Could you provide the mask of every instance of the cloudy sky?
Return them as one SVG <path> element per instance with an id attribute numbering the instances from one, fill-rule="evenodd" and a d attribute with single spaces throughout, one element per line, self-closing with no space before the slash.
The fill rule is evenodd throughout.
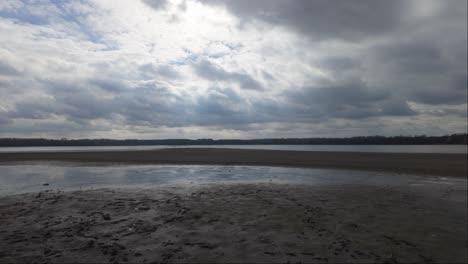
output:
<path id="1" fill-rule="evenodd" d="M 206 138 L 331 137 L 366 135 L 412 135 L 417 134 L 440 135 L 467 131 L 467 0 L 434 1 L 310 0 L 79 0 L 70 1 L 48 0 L 0 0 L 0 137 L 99 138 Z"/>

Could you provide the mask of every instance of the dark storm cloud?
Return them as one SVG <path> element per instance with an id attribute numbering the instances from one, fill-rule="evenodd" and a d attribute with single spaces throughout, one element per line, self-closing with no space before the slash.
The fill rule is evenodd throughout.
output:
<path id="1" fill-rule="evenodd" d="M 202 60 L 193 65 L 194 70 L 199 76 L 209 80 L 216 81 L 232 81 L 238 83 L 241 88 L 246 89 L 261 90 L 262 88 L 261 84 L 255 80 L 250 76 L 244 73 L 230 72 L 226 71 L 222 68 L 214 64 L 207 60 Z"/>
<path id="2" fill-rule="evenodd" d="M 198 0 L 203 3 L 213 5 L 224 6 L 235 15 L 241 18 L 244 24 L 253 20 L 260 20 L 277 25 L 283 25 L 318 39 L 339 38 L 356 40 L 371 35 L 381 35 L 396 28 L 400 23 L 399 16 L 404 10 L 404 1 L 400 0 L 392 1 L 356 0 L 348 0 L 344 1 L 338 0 L 317 1 L 303 0 L 288 1 L 280 0 L 237 0 L 233 1 L 229 0 Z"/>
<path id="3" fill-rule="evenodd" d="M 416 115 L 417 113 L 409 107 L 408 103 L 403 99 L 401 98 L 392 98 L 390 99 L 377 104 L 380 108 L 379 114 L 385 116 L 409 116 Z"/>
<path id="4" fill-rule="evenodd" d="M 468 77 L 467 75 L 459 74 L 458 75 L 454 75 L 450 82 L 451 86 L 458 90 L 467 92 L 468 86 Z"/>
<path id="5" fill-rule="evenodd" d="M 409 73 L 413 74 L 426 73 L 434 73 L 443 71 L 450 66 L 446 64 L 441 54 L 442 51 L 429 43 L 425 43 L 418 41 L 411 41 L 413 42 L 394 43 L 388 44 L 382 47 L 377 48 L 374 53 L 379 61 L 392 67 L 392 70 L 398 73 Z"/>
<path id="6" fill-rule="evenodd" d="M 448 47 L 437 45 L 433 42 L 424 42 L 418 39 L 402 42 L 395 41 L 369 50 L 370 54 L 369 56 L 374 57 L 375 69 L 385 72 L 385 76 L 381 77 L 383 81 L 392 86 L 394 92 L 412 101 L 428 104 L 459 104 L 466 103 L 467 97 L 467 83 L 466 52 L 463 57 L 453 56 L 453 45 L 449 42 L 460 41 L 455 47 L 459 49 L 467 43 L 455 37 L 449 38 L 444 43 L 449 43 Z"/>
<path id="7" fill-rule="evenodd" d="M 435 105 L 440 104 L 461 104 L 467 102 L 467 91 L 463 90 L 457 91 L 453 89 L 447 91 L 446 87 L 426 87 L 425 90 L 423 86 L 422 89 L 416 89 L 409 91 L 408 98 L 416 102 Z"/>

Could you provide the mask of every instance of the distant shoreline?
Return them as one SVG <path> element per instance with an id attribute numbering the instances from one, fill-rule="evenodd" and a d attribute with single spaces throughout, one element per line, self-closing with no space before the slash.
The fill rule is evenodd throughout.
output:
<path id="1" fill-rule="evenodd" d="M 175 146 L 194 145 L 445 145 L 468 145 L 468 135 L 465 133 L 454 134 L 441 136 L 428 136 L 424 135 L 412 136 L 362 136 L 339 138 L 268 138 L 246 139 L 212 139 L 208 138 L 198 139 L 126 139 L 119 140 L 115 139 L 70 139 L 24 138 L 0 138 L 0 147 L 18 147 L 22 146 L 26 147 L 39 146 L 128 146 L 151 145 L 171 145 Z"/>
<path id="2" fill-rule="evenodd" d="M 100 164 L 157 164 L 190 165 L 229 165 L 294 167 L 317 168 L 350 169 L 380 171 L 387 171 L 399 173 L 407 173 L 427 175 L 466 177 L 467 171 L 467 154 L 412 153 L 380 153 L 358 152 L 330 152 L 308 151 L 258 150 L 209 148 L 169 148 L 167 149 L 128 151 L 93 151 L 71 152 L 36 152 L 0 153 L 0 164 L 46 161 L 53 161 Z"/>

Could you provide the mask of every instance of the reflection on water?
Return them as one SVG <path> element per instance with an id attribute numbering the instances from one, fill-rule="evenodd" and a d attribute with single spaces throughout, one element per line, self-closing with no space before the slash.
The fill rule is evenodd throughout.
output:
<path id="1" fill-rule="evenodd" d="M 136 165 L 114 166 L 79 166 L 63 163 L 50 163 L 52 164 L 29 165 L 8 165 L 0 166 L 0 195 L 33 192 L 50 189 L 72 190 L 98 188 L 150 187 L 165 185 L 181 185 L 223 183 L 279 183 L 302 184 L 368 184 L 386 186 L 422 186 L 447 184 L 457 186 L 466 186 L 466 179 L 407 175 L 400 174 L 324 169 L 316 169 L 246 166 L 204 166 L 186 165 L 182 166 L 166 165 Z"/>
<path id="2" fill-rule="evenodd" d="M 468 153 L 468 145 L 209 145 L 187 146 L 166 146 L 162 145 L 156 146 L 152 146 L 69 146 L 47 147 L 0 147 L 0 153 L 4 152 L 55 152 L 60 151 L 71 152 L 94 151 L 119 151 L 142 150 L 149 150 L 169 148 L 221 148 L 244 149 L 284 150 L 305 151 L 356 152 L 372 152 L 395 153 Z"/>

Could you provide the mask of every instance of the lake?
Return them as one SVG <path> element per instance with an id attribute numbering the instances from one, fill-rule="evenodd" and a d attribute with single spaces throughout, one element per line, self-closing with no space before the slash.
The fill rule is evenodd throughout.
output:
<path id="1" fill-rule="evenodd" d="M 39 164 L 0 165 L 0 195 L 6 195 L 59 189 L 64 191 L 86 189 L 109 188 L 149 188 L 170 185 L 182 185 L 186 186 L 212 184 L 257 183 L 297 184 L 302 185 L 338 184 L 342 185 L 353 184 L 361 184 L 388 187 L 409 186 L 433 189 L 438 189 L 437 193 L 448 187 L 453 188 L 466 188 L 467 179 L 445 177 L 408 175 L 410 174 L 324 169 L 287 168 L 259 166 L 233 166 L 183 165 L 179 166 L 169 165 L 133 165 L 95 166 L 48 162 Z"/>
<path id="2" fill-rule="evenodd" d="M 174 146 L 158 145 L 144 145 L 142 146 L 69 146 L 47 147 L 0 147 L 0 152 L 59 152 L 64 151 L 69 152 L 92 151 L 118 151 L 141 150 L 148 150 L 170 148 L 223 148 L 246 149 L 279 150 L 306 151 L 356 152 L 406 153 L 468 153 L 468 149 L 467 145 L 195 145 Z"/>

